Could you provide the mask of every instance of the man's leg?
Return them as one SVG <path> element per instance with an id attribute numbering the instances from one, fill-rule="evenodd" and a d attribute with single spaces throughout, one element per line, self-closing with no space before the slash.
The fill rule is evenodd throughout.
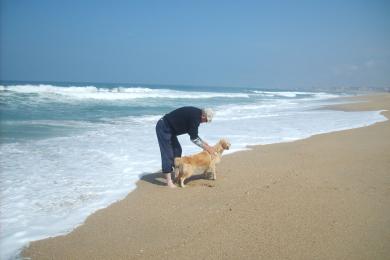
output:
<path id="1" fill-rule="evenodd" d="M 181 157 L 182 153 L 182 149 L 177 137 L 178 136 L 172 135 L 171 140 L 172 145 L 173 149 L 174 158 L 179 157 Z"/>
<path id="2" fill-rule="evenodd" d="M 156 126 L 156 132 L 159 145 L 160 149 L 162 164 L 162 171 L 167 181 L 167 186 L 171 187 L 172 188 L 176 187 L 173 182 L 171 177 L 171 173 L 173 168 L 173 163 L 174 155 L 173 148 L 171 143 L 171 139 L 172 135 L 170 132 L 170 130 L 165 124 L 163 120 L 159 120 Z"/>

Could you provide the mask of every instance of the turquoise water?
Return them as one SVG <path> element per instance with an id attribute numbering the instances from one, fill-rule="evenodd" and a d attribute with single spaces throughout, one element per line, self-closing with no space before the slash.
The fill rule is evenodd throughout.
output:
<path id="1" fill-rule="evenodd" d="M 193 87 L 182 88 L 173 86 L 163 90 L 153 86 L 145 87 L 112 85 L 88 86 L 28 85 L 18 85 L 2 86 L 0 98 L 1 117 L 2 123 L 0 141 L 6 142 L 58 136 L 71 135 L 83 129 L 76 126 L 78 122 L 98 123 L 117 118 L 134 116 L 134 117 L 146 115 L 150 116 L 168 112 L 176 107 L 191 104 L 198 106 L 216 106 L 224 104 L 230 101 L 240 105 L 252 102 L 245 93 L 250 93 L 244 90 L 220 88 L 215 89 L 202 87 L 200 91 Z M 198 93 L 202 93 L 203 98 L 194 98 Z M 227 89 L 232 94 L 225 95 Z"/>

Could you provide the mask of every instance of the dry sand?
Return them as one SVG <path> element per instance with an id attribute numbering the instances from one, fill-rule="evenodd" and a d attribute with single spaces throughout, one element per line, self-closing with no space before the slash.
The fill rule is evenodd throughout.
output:
<path id="1" fill-rule="evenodd" d="M 138 182 L 138 188 L 124 199 L 90 216 L 84 224 L 67 235 L 34 242 L 23 252 L 24 256 L 36 259 L 241 259 L 390 259 L 390 120 L 367 127 L 314 136 L 310 138 L 294 142 L 252 147 L 252 151 L 245 151 L 225 156 L 218 169 L 219 173 L 217 181 L 193 178 L 185 189 L 170 189 L 162 186 L 163 180 L 159 174 L 148 175 Z M 347 110 L 390 110 L 390 94 L 382 94 L 364 98 L 371 102 L 343 105 L 336 108 Z M 382 112 L 386 117 L 390 118 L 390 112 Z"/>

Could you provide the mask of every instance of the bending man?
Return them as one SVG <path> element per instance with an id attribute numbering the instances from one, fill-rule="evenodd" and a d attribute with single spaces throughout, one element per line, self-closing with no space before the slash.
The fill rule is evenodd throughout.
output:
<path id="1" fill-rule="evenodd" d="M 209 108 L 200 109 L 195 107 L 181 107 L 167 114 L 160 119 L 156 125 L 156 132 L 159 144 L 161 154 L 162 166 L 162 171 L 165 176 L 167 182 L 167 186 L 172 187 L 177 187 L 173 184 L 171 175 L 174 165 L 174 157 L 181 157 L 182 149 L 177 137 L 178 135 L 189 134 L 191 141 L 198 146 L 212 154 L 215 152 L 213 147 L 209 146 L 207 142 L 203 141 L 198 135 L 198 128 L 200 123 L 211 122 L 214 112 Z"/>

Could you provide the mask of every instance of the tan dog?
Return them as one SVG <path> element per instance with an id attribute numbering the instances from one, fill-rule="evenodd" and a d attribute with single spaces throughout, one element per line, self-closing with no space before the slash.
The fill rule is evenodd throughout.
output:
<path id="1" fill-rule="evenodd" d="M 208 172 L 212 172 L 213 180 L 216 180 L 216 164 L 220 162 L 222 154 L 224 150 L 229 150 L 230 144 L 227 140 L 221 139 L 214 147 L 216 153 L 213 155 L 209 154 L 206 150 L 191 156 L 177 157 L 174 162 L 175 166 L 175 176 L 181 187 L 185 187 L 184 180 L 195 174 L 203 173 L 206 176 Z"/>

